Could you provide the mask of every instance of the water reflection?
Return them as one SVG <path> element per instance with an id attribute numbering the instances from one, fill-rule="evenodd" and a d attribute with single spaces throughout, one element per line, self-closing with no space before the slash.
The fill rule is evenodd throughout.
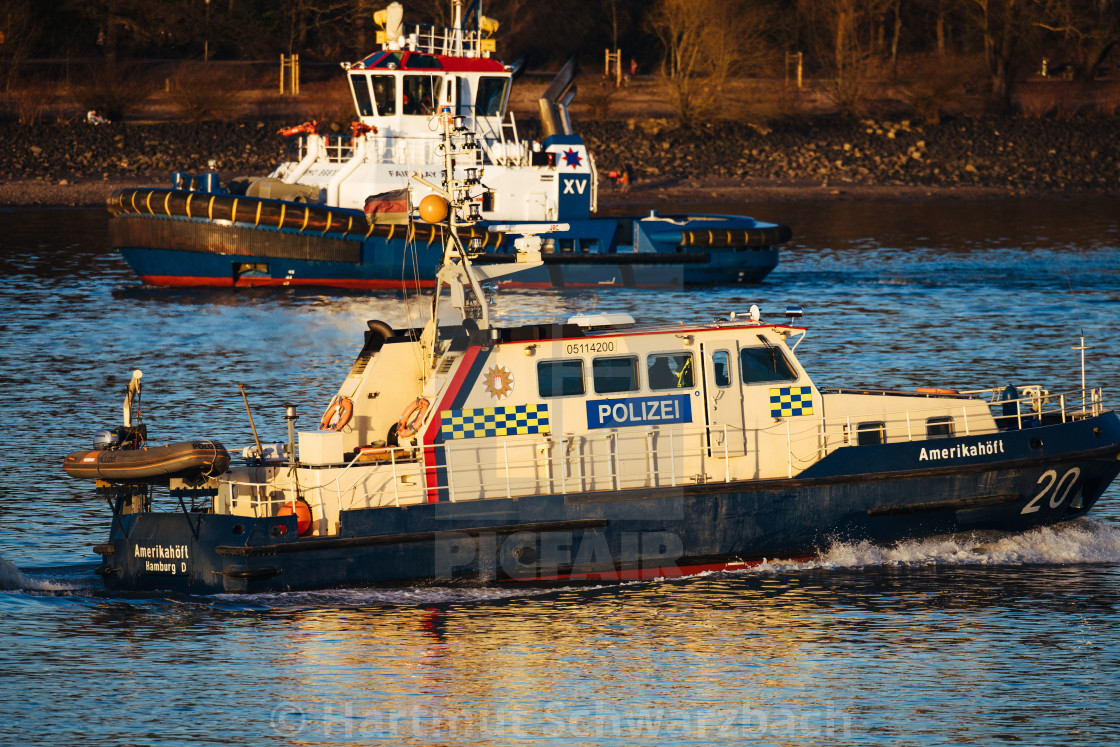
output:
<path id="1" fill-rule="evenodd" d="M 64 639 L 98 661 L 76 666 L 76 675 L 94 674 L 120 684 L 113 718 L 94 713 L 93 733 L 105 733 L 124 716 L 138 716 L 189 733 L 194 711 L 150 695 L 170 670 L 184 688 L 196 683 L 190 672 L 205 672 L 208 682 L 220 681 L 221 700 L 201 693 L 201 703 L 231 723 L 230 742 L 241 733 L 287 737 L 313 744 L 357 744 L 368 738 L 513 744 L 518 740 L 701 743 L 740 743 L 747 738 L 863 743 L 878 732 L 895 739 L 927 734 L 961 743 L 985 740 L 995 724 L 1008 724 L 1019 739 L 1036 743 L 1055 739 L 1075 723 L 1106 722 L 1109 701 L 1096 699 L 1073 712 L 1043 710 L 1024 722 L 1017 716 L 1056 698 L 1069 702 L 1090 687 L 1099 696 L 1116 694 L 1116 682 L 1105 674 L 1118 658 L 1114 641 L 1102 637 L 1115 615 L 1117 571 L 1099 566 L 905 568 L 722 575 L 676 581 L 561 590 L 531 596 L 402 605 L 375 598 L 342 608 L 322 607 L 314 594 L 276 595 L 270 608 L 198 600 L 88 603 L 88 619 L 60 609 L 46 615 L 53 623 L 19 646 L 46 667 L 75 666 L 55 642 Z M 95 690 L 79 694 L 82 707 L 103 702 Z"/>

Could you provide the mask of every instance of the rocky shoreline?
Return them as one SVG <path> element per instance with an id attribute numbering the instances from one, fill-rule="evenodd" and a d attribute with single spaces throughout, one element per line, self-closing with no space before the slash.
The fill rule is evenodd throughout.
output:
<path id="1" fill-rule="evenodd" d="M 960 118 L 931 126 L 910 122 L 819 120 L 790 122 L 767 126 L 729 122 L 712 123 L 693 133 L 673 129 L 665 120 L 598 121 L 578 123 L 604 182 L 600 197 L 604 204 L 640 203 L 668 197 L 679 201 L 848 198 L 917 198 L 932 195 L 971 197 L 1018 195 L 1120 195 L 1120 130 L 1114 117 L 1087 117 L 1072 119 Z M 0 205 L 101 205 L 113 188 L 146 184 L 166 185 L 173 171 L 201 172 L 213 162 L 223 181 L 242 175 L 264 175 L 282 159 L 290 142 L 275 134 L 282 123 L 258 122 L 45 125 L 0 124 L 0 135 L 9 145 L 0 154 Z M 625 193 L 610 189 L 605 174 L 627 166 L 634 175 L 633 189 Z M 532 122 L 519 125 L 523 136 L 534 137 Z"/>

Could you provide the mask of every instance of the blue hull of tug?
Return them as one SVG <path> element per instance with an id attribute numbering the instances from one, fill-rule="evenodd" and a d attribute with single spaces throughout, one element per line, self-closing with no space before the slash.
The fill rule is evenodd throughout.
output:
<path id="1" fill-rule="evenodd" d="M 110 242 L 144 283 L 157 286 L 190 287 L 319 286 L 359 289 L 432 287 L 444 245 L 429 226 L 369 227 L 360 211 L 271 200 L 169 190 L 119 190 L 110 200 Z M 554 251 L 545 251 L 542 267 L 522 271 L 502 281 L 503 285 L 531 288 L 566 287 L 662 287 L 689 284 L 722 284 L 761 281 L 779 263 L 778 245 L 791 237 L 788 227 L 737 216 L 659 216 L 655 219 L 605 218 L 566 221 L 570 229 L 540 233 Z M 510 260 L 514 234 L 490 235 L 484 222 L 475 225 L 475 233 L 486 240 L 484 261 Z"/>
<path id="2" fill-rule="evenodd" d="M 107 545 L 98 548 L 105 559 L 101 570 L 108 588 L 205 594 L 388 584 L 525 582 L 661 577 L 742 566 L 765 559 L 810 557 L 836 541 L 869 541 L 880 544 L 963 531 L 1020 531 L 1085 515 L 1120 471 L 1120 420 L 1114 412 L 1080 421 L 981 436 L 838 449 L 797 478 L 607 492 L 541 496 L 344 511 L 339 537 L 297 538 L 294 517 L 260 519 L 192 512 L 146 513 L 119 516 Z"/>

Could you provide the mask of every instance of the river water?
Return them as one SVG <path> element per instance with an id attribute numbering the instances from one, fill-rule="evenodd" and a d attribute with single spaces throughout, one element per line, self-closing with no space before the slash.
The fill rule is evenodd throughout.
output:
<path id="1" fill-rule="evenodd" d="M 368 318 L 406 325 L 410 307 L 394 294 L 325 294 L 307 291 L 173 292 L 140 288 L 120 258 L 106 248 L 106 217 L 101 210 L 0 210 L 0 425 L 8 447 L 0 488 L 0 744 L 542 744 L 797 745 L 1120 744 L 1120 485 L 1109 489 L 1090 519 L 1023 535 L 950 537 L 887 548 L 837 544 L 816 560 L 670 581 L 549 589 L 360 589 L 216 598 L 110 595 L 100 588 L 90 547 L 106 538 L 110 515 L 86 482 L 70 479 L 60 469 L 65 453 L 88 446 L 95 430 L 116 425 L 130 370 L 144 370 L 144 416 L 155 441 L 212 436 L 237 449 L 253 440 L 237 384 L 245 385 L 263 439 L 284 441 L 283 403 L 298 404 L 303 428 L 311 429 L 356 353 Z M 1038 382 L 1063 390 L 1080 384 L 1078 335 L 1086 337 L 1088 383 L 1103 386 L 1110 405 L 1120 402 L 1120 210 L 1109 200 L 930 200 L 714 205 L 710 209 L 788 222 L 796 232 L 777 269 L 762 286 L 674 291 L 502 292 L 494 309 L 501 322 L 554 321 L 581 310 L 627 311 L 649 321 L 705 320 L 759 304 L 765 318 L 779 318 L 787 303 L 802 304 L 809 333 L 797 352 L 818 385 L 961 388 Z"/>

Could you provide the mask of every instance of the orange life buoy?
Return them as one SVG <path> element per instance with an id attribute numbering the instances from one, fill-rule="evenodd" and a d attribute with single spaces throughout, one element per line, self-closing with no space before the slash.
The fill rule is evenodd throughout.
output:
<path id="1" fill-rule="evenodd" d="M 304 133 L 313 133 L 318 131 L 318 124 L 316 120 L 311 120 L 298 125 L 279 130 L 277 134 L 284 137 L 288 137 Z"/>
<path id="2" fill-rule="evenodd" d="M 353 412 L 353 403 L 348 397 L 340 397 L 336 395 L 332 400 L 321 419 L 320 426 L 320 430 L 331 430 L 340 431 L 348 424 Z"/>
<path id="3" fill-rule="evenodd" d="M 419 397 L 407 406 L 398 421 L 398 428 L 397 433 L 398 437 L 406 438 L 415 434 L 419 428 L 429 408 L 430 404 L 426 399 Z"/>
<path id="4" fill-rule="evenodd" d="M 943 394 L 952 395 L 959 394 L 958 390 L 930 387 L 920 387 L 915 389 L 915 393 L 928 394 Z"/>

